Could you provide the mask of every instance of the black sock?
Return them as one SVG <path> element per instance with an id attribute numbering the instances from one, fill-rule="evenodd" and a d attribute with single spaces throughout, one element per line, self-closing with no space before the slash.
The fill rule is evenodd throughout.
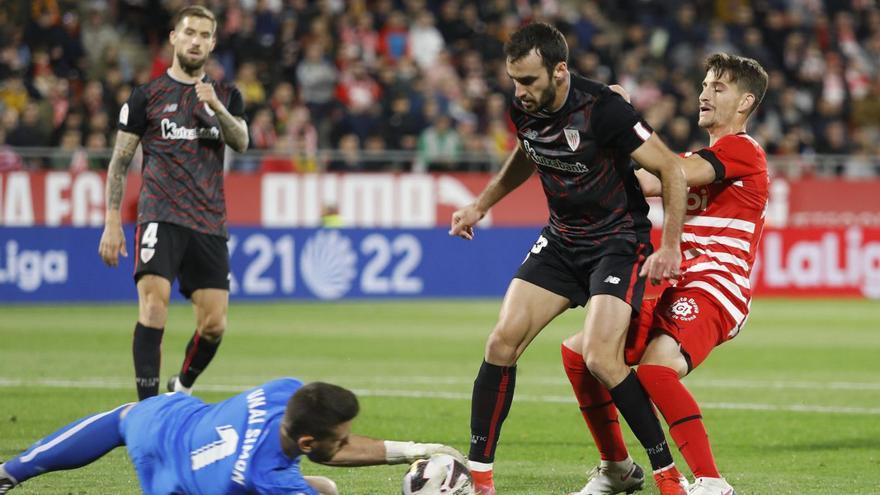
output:
<path id="1" fill-rule="evenodd" d="M 158 395 L 161 358 L 161 345 L 164 329 L 147 327 L 138 322 L 135 328 L 132 347 L 137 391 L 139 400 Z"/>
<path id="2" fill-rule="evenodd" d="M 179 376 L 180 383 L 185 387 L 192 387 L 197 377 L 201 374 L 211 361 L 216 353 L 222 339 L 210 340 L 195 332 L 187 345 L 185 353 L 185 358 Z"/>
<path id="3" fill-rule="evenodd" d="M 636 373 L 631 370 L 630 374 L 619 384 L 610 390 L 613 401 L 637 438 L 646 450 L 653 470 L 664 468 L 672 464 L 673 460 L 661 426 L 648 396 L 638 379 Z"/>
<path id="4" fill-rule="evenodd" d="M 471 425 L 471 437 L 469 454 L 468 458 L 476 462 L 489 463 L 493 462 L 501 427 L 510 409 L 515 386 L 516 366 L 506 367 L 493 365 L 483 361 L 474 383 L 472 398 Z"/>

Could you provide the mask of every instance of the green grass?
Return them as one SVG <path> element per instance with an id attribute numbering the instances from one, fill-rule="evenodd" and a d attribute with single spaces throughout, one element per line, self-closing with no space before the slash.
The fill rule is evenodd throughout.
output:
<path id="1" fill-rule="evenodd" d="M 839 300 L 757 300 L 745 332 L 717 351 L 687 382 L 701 404 L 720 468 L 741 494 L 880 494 L 880 306 L 876 302 Z M 229 330 L 218 356 L 197 385 L 203 398 L 217 401 L 249 386 L 283 375 L 336 382 L 361 393 L 362 411 L 354 430 L 374 437 L 444 442 L 463 450 L 467 447 L 470 386 L 481 359 L 484 341 L 498 311 L 498 301 L 433 302 L 231 305 Z M 11 457 L 41 436 L 76 418 L 134 400 L 130 346 L 136 311 L 134 304 L 101 306 L 0 306 L 0 458 Z M 559 341 L 582 324 L 583 311 L 569 311 L 542 333 L 520 361 L 516 400 L 504 429 L 496 461 L 496 480 L 500 494 L 560 494 L 581 487 L 584 473 L 598 459 L 573 400 L 559 361 Z M 49 474 L 29 481 L 13 494 L 120 494 L 140 492 L 124 449 L 118 449 L 94 464 L 79 470 Z M 304 462 L 304 472 L 332 476 L 346 494 L 396 494 L 405 466 L 350 469 L 328 468 Z M 186 306 L 174 306 L 164 341 L 163 378 L 176 371 L 193 326 L 192 311 Z M 626 440 L 635 459 L 646 465 L 646 456 L 626 429 Z M 641 493 L 657 493 L 651 486 Z"/>

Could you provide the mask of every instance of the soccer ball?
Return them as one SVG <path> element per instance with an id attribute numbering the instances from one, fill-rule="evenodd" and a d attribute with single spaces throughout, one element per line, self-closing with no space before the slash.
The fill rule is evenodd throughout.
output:
<path id="1" fill-rule="evenodd" d="M 428 459 L 422 459 L 413 463 L 403 479 L 402 495 L 475 495 L 473 482 L 468 468 L 452 456 L 445 454 L 434 454 Z"/>

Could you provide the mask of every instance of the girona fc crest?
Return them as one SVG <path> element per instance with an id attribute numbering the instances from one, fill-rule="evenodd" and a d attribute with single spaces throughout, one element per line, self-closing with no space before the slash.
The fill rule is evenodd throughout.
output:
<path id="1" fill-rule="evenodd" d="M 697 318 L 700 311 L 696 301 L 692 298 L 681 297 L 672 304 L 669 309 L 669 313 L 672 318 L 683 321 L 691 321 Z"/>
<path id="2" fill-rule="evenodd" d="M 567 143 L 572 151 L 576 151 L 579 145 L 580 141 L 580 135 L 577 129 L 565 128 L 564 131 Z"/>

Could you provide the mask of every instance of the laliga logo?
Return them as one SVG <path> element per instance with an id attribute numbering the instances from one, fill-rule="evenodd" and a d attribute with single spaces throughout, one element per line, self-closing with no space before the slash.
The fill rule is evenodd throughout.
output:
<path id="1" fill-rule="evenodd" d="M 672 318 L 684 321 L 692 321 L 697 317 L 700 311 L 696 301 L 692 298 L 680 297 L 669 309 Z"/>
<path id="2" fill-rule="evenodd" d="M 784 249 L 781 235 L 774 232 L 767 233 L 762 243 L 763 248 L 762 266 L 765 284 L 772 287 L 783 287 L 792 286 L 798 288 L 831 287 L 858 287 L 865 296 L 872 298 L 880 298 L 880 242 L 875 241 L 863 243 L 863 234 L 860 228 L 850 228 L 845 234 L 843 239 L 836 233 L 826 233 L 818 241 L 799 241 Z"/>
<path id="3" fill-rule="evenodd" d="M 19 250 L 18 242 L 11 240 L 6 243 L 5 266 L 0 265 L 0 284 L 10 283 L 15 284 L 24 292 L 33 292 L 40 288 L 43 282 L 51 284 L 65 283 L 68 278 L 68 260 L 66 251 L 52 250 L 42 252 L 34 250 Z"/>
<path id="4" fill-rule="evenodd" d="M 306 242 L 300 259 L 302 278 L 311 291 L 320 299 L 337 299 L 348 293 L 357 274 L 356 268 L 357 256 L 351 245 L 351 240 L 336 230 L 319 231 Z"/>

